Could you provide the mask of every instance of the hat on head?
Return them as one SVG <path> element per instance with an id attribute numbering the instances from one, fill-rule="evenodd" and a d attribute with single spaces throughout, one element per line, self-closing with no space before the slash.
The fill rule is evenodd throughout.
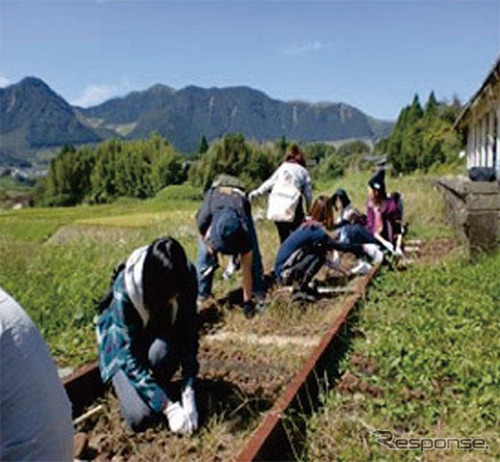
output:
<path id="1" fill-rule="evenodd" d="M 384 192 L 386 191 L 385 182 L 385 170 L 381 169 L 375 173 L 369 181 L 369 186 L 373 189 L 377 191 Z"/>

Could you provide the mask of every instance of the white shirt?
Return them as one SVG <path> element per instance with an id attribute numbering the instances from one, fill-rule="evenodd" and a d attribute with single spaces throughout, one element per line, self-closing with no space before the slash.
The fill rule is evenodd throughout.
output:
<path id="1" fill-rule="evenodd" d="M 56 366 L 50 355 L 48 348 L 36 327 L 25 312 L 16 301 L 0 288 L 0 460 L 73 460 L 73 431 L 71 405 L 57 372 Z"/>
<path id="2" fill-rule="evenodd" d="M 294 185 L 304 196 L 306 200 L 306 210 L 308 210 L 312 202 L 312 187 L 310 175 L 306 168 L 305 168 L 299 164 L 292 162 L 283 162 L 268 180 L 267 180 L 256 190 L 259 195 L 269 192 L 271 190 L 281 177 L 287 176 L 291 178 Z"/>

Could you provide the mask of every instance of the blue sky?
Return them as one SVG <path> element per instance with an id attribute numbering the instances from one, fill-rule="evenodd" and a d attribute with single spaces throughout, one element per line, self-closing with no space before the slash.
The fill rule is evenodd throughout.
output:
<path id="1" fill-rule="evenodd" d="M 3 0 L 0 6 L 0 86 L 13 83 L 28 75 L 38 76 L 69 101 L 86 106 L 98 103 L 107 98 L 161 83 L 179 88 L 192 84 L 208 87 L 246 85 L 259 89 L 276 98 L 315 101 L 344 101 L 378 118 L 395 119 L 401 107 L 409 102 L 417 91 L 424 100 L 433 88 L 440 99 L 456 94 L 466 101 L 480 84 L 500 52 L 500 4 L 499 0 L 483 1 L 301 1 L 143 1 L 91 0 L 69 1 Z"/>

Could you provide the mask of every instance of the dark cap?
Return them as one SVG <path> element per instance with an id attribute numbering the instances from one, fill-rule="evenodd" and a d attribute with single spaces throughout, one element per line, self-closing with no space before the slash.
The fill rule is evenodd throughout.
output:
<path id="1" fill-rule="evenodd" d="M 386 191 L 385 182 L 385 170 L 381 169 L 375 173 L 369 181 L 369 186 L 373 189 L 377 191 L 384 192 Z"/>

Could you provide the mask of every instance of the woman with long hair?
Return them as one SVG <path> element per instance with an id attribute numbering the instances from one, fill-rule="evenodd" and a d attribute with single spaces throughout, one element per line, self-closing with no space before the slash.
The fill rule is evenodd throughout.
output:
<path id="1" fill-rule="evenodd" d="M 346 250 L 346 247 L 330 237 L 327 232 L 333 225 L 333 213 L 330 198 L 322 195 L 315 200 L 310 210 L 310 218 L 302 223 L 282 244 L 278 252 L 275 263 L 275 272 L 278 282 L 285 285 L 295 284 L 293 296 L 294 300 L 303 301 L 314 301 L 317 295 L 315 290 L 309 286 L 314 277 L 327 262 L 328 256 L 331 252 L 338 250 Z"/>
<path id="2" fill-rule="evenodd" d="M 196 310 L 197 279 L 195 266 L 188 262 L 184 249 L 179 242 L 170 237 L 164 237 L 134 251 L 117 271 L 109 294 L 99 305 L 100 312 L 97 324 L 97 333 L 99 348 L 99 366 L 103 383 L 111 382 L 118 398 L 123 416 L 130 427 L 135 431 L 142 431 L 163 415 L 167 419 L 170 429 L 177 433 L 191 433 L 198 428 L 198 415 L 195 402 L 194 385 L 199 366 L 197 361 L 198 341 Z M 180 366 L 182 370 L 183 385 L 181 401 L 176 401 L 170 387 L 170 380 Z"/>
<path id="3" fill-rule="evenodd" d="M 377 241 L 381 245 L 391 253 L 395 253 L 395 245 L 401 217 L 401 213 L 395 200 L 387 195 L 385 183 L 385 170 L 381 169 L 375 173 L 369 181 L 369 198 L 367 202 L 367 228 Z"/>

